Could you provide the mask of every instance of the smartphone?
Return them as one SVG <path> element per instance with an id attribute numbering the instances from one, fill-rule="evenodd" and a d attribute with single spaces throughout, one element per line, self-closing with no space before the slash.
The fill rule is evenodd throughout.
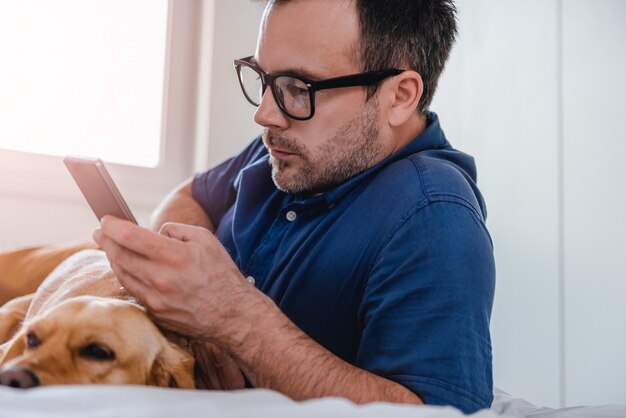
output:
<path id="1" fill-rule="evenodd" d="M 94 158 L 74 156 L 66 156 L 63 161 L 94 213 L 99 220 L 106 215 L 112 215 L 116 217 L 130 221 L 137 224 L 136 220 L 105 167 L 103 162 L 99 158 Z"/>

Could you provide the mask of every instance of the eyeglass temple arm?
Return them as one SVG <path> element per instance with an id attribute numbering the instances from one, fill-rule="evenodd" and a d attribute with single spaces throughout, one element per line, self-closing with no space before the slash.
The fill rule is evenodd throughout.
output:
<path id="1" fill-rule="evenodd" d="M 405 71 L 404 70 L 394 69 L 387 70 L 382 70 L 369 72 L 353 75 L 343 76 L 317 82 L 313 81 L 307 84 L 315 90 L 319 90 L 344 87 L 361 86 L 373 85 L 391 76 L 395 76 Z"/>

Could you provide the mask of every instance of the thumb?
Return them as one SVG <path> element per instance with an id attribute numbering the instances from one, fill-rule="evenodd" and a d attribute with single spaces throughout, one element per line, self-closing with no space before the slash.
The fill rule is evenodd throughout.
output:
<path id="1" fill-rule="evenodd" d="M 206 234 L 208 230 L 206 228 L 190 225 L 179 223 L 172 222 L 168 222 L 163 224 L 159 231 L 159 234 L 184 242 L 193 241 L 200 241 Z"/>

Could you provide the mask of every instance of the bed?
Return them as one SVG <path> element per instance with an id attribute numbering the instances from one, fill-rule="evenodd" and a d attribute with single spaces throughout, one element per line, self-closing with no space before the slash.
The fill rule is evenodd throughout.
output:
<path id="1" fill-rule="evenodd" d="M 275 391 L 256 389 L 229 392 L 170 389 L 143 386 L 83 385 L 79 386 L 51 386 L 25 390 L 0 386 L 0 418 L 61 417 L 65 418 L 82 417 L 191 417 L 195 416 L 212 417 L 258 417 L 262 418 L 299 417 L 409 417 L 452 418 L 465 416 L 458 410 L 450 407 L 396 405 L 381 403 L 359 406 L 340 398 L 327 398 L 303 402 L 295 402 Z M 49 272 L 62 260 L 79 249 L 94 248 L 94 243 L 82 243 L 53 246 L 36 247 L 19 250 L 0 252 L 0 271 L 5 276 L 0 276 L 0 305 L 12 297 L 32 292 Z M 481 418 L 491 418 L 501 416 L 535 418 L 618 418 L 626 418 L 626 406 L 613 405 L 557 409 L 541 408 L 496 388 L 492 408 L 480 411 L 471 416 Z"/>
<path id="2" fill-rule="evenodd" d="M 258 389 L 227 392 L 186 390 L 136 386 L 109 386 L 88 385 L 82 386 L 52 386 L 26 390 L 0 387 L 0 417 L 24 418 L 39 417 L 130 417 L 134 418 L 151 417 L 253 417 L 258 418 L 305 417 L 358 418 L 364 417 L 425 418 L 455 418 L 464 416 L 459 410 L 449 407 L 395 405 L 386 403 L 378 403 L 359 406 L 340 398 L 326 398 L 303 402 L 295 402 L 277 392 Z M 540 418 L 622 418 L 626 417 L 626 406 L 614 405 L 557 409 L 539 408 L 521 399 L 517 399 L 506 393 L 496 389 L 494 402 L 491 410 L 483 410 L 471 415 L 476 418 L 515 417 Z"/>

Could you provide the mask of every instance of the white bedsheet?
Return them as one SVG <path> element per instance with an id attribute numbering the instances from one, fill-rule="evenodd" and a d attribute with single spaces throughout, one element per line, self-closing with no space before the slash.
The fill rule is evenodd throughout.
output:
<path id="1" fill-rule="evenodd" d="M 497 388 L 494 391 L 494 400 L 492 404 L 491 410 L 499 414 L 516 417 L 533 418 L 626 418 L 626 405 L 613 405 L 583 406 L 563 408 L 558 409 L 543 407 L 538 407 L 522 399 L 516 398 L 509 394 Z"/>
<path id="2" fill-rule="evenodd" d="M 83 386 L 55 386 L 24 390 L 0 387 L 0 417 L 21 418 L 48 417 L 68 418 L 89 417 L 127 417 L 131 418 L 156 417 L 221 417 L 269 418 L 296 417 L 363 418 L 367 417 L 420 418 L 457 418 L 465 416 L 455 408 L 430 406 L 420 407 L 379 403 L 359 406 L 343 399 L 329 398 L 303 402 L 295 402 L 276 392 L 258 389 L 229 392 L 180 390 L 138 386 L 87 385 Z M 538 408 L 520 399 L 516 399 L 505 393 L 497 390 L 493 408 L 470 415 L 475 418 L 495 418 L 505 414 L 512 417 L 545 418 L 581 417 L 598 418 L 626 418 L 626 406 L 610 406 L 574 409 L 556 409 Z"/>
<path id="3" fill-rule="evenodd" d="M 343 399 L 331 398 L 302 402 L 295 402 L 276 392 L 256 389 L 231 392 L 181 390 L 135 386 L 55 386 L 24 390 L 0 387 L 0 417 L 24 418 L 39 417 L 78 418 L 89 417 L 127 417 L 131 418 L 156 417 L 209 417 L 232 418 L 236 417 L 255 418 L 284 418 L 288 417 L 307 418 L 343 418 L 378 417 L 409 418 L 456 418 L 463 417 L 462 413 L 453 408 L 433 407 L 420 407 L 380 403 L 358 406 Z M 498 416 L 493 412 L 486 410 L 472 416 L 479 418 L 494 418 Z"/>

